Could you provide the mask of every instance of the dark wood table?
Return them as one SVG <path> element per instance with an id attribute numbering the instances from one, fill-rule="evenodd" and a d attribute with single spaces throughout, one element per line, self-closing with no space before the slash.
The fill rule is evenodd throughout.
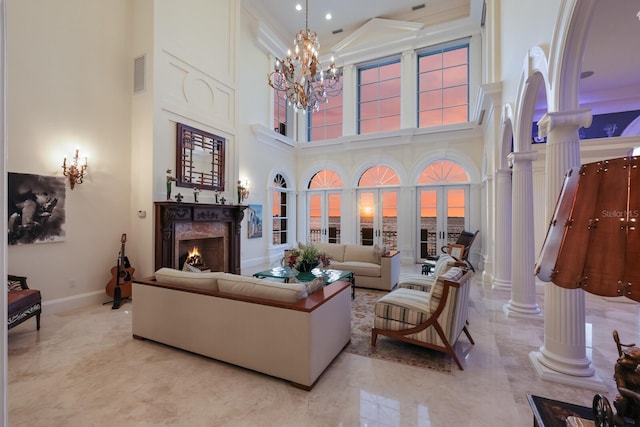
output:
<path id="1" fill-rule="evenodd" d="M 588 420 L 594 420 L 594 416 L 592 408 L 555 400 L 533 395 L 527 395 L 529 403 L 533 412 L 533 423 L 534 427 L 567 427 L 566 418 L 572 416 L 582 418 Z"/>

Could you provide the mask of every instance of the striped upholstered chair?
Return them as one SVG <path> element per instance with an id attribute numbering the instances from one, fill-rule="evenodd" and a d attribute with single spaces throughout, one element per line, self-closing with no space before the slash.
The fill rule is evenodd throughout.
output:
<path id="1" fill-rule="evenodd" d="M 463 331 L 472 345 L 474 342 L 467 328 L 467 319 L 469 300 L 470 282 L 473 272 L 457 262 L 457 266 L 449 263 L 450 268 L 438 276 L 427 292 L 419 290 L 400 287 L 376 301 L 374 325 L 372 331 L 371 344 L 375 347 L 378 334 L 443 352 L 450 355 L 460 370 L 464 370 L 453 347 Z"/>
<path id="2" fill-rule="evenodd" d="M 8 330 L 32 317 L 36 316 L 36 329 L 40 330 L 41 302 L 41 295 L 40 290 L 30 289 L 27 284 L 27 278 L 23 276 L 8 275 L 7 285 L 8 291 L 7 309 L 8 313 Z"/>

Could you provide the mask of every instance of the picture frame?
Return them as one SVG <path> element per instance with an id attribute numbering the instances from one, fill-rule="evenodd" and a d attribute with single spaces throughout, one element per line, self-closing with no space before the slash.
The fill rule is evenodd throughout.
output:
<path id="1" fill-rule="evenodd" d="M 461 260 L 464 253 L 465 247 L 464 245 L 455 244 L 451 244 L 448 251 L 451 256 L 457 260 Z"/>
<path id="2" fill-rule="evenodd" d="M 59 177 L 9 172 L 7 189 L 8 213 L 8 245 L 20 245 L 36 243 L 63 242 L 66 236 L 65 225 L 66 219 L 65 206 L 66 190 L 64 177 Z"/>
<path id="3" fill-rule="evenodd" d="M 248 237 L 249 239 L 258 238 L 262 238 L 262 205 L 258 204 L 249 204 L 247 211 L 247 223 Z"/>

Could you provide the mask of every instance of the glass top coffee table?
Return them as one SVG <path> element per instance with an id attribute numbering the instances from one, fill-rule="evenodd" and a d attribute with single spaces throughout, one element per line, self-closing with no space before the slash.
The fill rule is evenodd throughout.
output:
<path id="1" fill-rule="evenodd" d="M 326 285 L 342 280 L 348 281 L 351 284 L 352 300 L 355 296 L 355 281 L 353 272 L 340 270 L 321 268 L 315 268 L 309 272 L 301 272 L 289 267 L 278 266 L 271 269 L 256 273 L 252 276 L 259 278 L 281 279 L 288 283 L 290 279 L 294 277 L 300 282 L 308 282 L 318 278 L 323 278 Z"/>

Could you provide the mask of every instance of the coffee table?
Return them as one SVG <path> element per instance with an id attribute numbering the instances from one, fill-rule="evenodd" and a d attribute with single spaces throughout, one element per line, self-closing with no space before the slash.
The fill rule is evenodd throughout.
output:
<path id="1" fill-rule="evenodd" d="M 315 268 L 309 272 L 301 272 L 289 267 L 278 266 L 271 269 L 255 273 L 253 276 L 259 278 L 283 279 L 285 283 L 288 283 L 290 279 L 294 277 L 300 282 L 308 282 L 318 278 L 323 278 L 326 286 L 327 285 L 337 281 L 344 280 L 348 281 L 351 285 L 352 300 L 355 296 L 355 282 L 354 273 L 349 271 L 321 268 Z"/>

